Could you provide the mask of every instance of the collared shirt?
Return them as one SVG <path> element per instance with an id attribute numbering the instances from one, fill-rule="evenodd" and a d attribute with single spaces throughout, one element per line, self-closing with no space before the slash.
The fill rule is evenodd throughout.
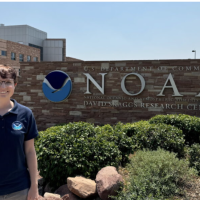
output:
<path id="1" fill-rule="evenodd" d="M 14 103 L 14 107 L 9 112 L 2 116 L 0 114 L 0 175 L 0 195 L 4 195 L 19 191 L 30 187 L 30 176 L 27 167 L 24 144 L 25 141 L 32 139 L 38 136 L 38 132 L 34 117 L 32 111 L 28 108 L 20 104 L 15 100 L 11 99 Z"/>

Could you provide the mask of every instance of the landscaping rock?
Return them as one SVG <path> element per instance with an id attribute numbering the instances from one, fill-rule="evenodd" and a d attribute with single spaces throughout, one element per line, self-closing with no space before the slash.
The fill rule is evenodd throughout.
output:
<path id="1" fill-rule="evenodd" d="M 45 198 L 60 198 L 60 195 L 59 194 L 55 194 L 46 192 L 44 195 Z"/>
<path id="2" fill-rule="evenodd" d="M 79 198 L 75 196 L 68 188 L 67 184 L 66 184 L 61 186 L 53 193 L 58 194 L 64 199 L 67 200 L 76 200 Z"/>
<path id="3" fill-rule="evenodd" d="M 50 197 L 46 198 L 41 196 L 39 196 L 38 200 L 63 200 L 60 198 L 54 197 Z M 70 200 L 70 199 L 69 198 L 69 200 Z"/>
<path id="4" fill-rule="evenodd" d="M 99 195 L 102 200 L 108 200 L 110 199 L 109 196 L 116 196 L 119 189 L 123 182 L 122 176 L 118 173 L 115 167 L 109 166 L 101 169 L 98 173 L 96 177 L 97 191 Z"/>
<path id="5" fill-rule="evenodd" d="M 75 194 L 81 198 L 85 198 L 83 199 L 96 195 L 97 193 L 96 189 L 96 185 L 95 181 L 91 180 L 92 179 L 87 179 L 83 177 L 78 177 L 72 178 L 74 177 L 68 177 L 67 180 L 67 185 L 70 191 Z"/>

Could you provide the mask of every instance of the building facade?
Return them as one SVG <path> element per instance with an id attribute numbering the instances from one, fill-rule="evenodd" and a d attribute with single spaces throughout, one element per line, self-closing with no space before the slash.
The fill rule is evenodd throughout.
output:
<path id="1" fill-rule="evenodd" d="M 12 66 L 14 68 L 15 68 L 19 76 L 20 65 L 20 62 L 40 62 L 40 49 L 28 46 L 14 42 L 13 42 L 6 40 L 0 39 L 0 64 Z"/>
<path id="2" fill-rule="evenodd" d="M 66 39 L 61 39 L 55 38 L 57 39 L 51 39 L 47 38 L 47 33 L 38 29 L 35 28 L 28 25 L 23 25 L 5 26 L 4 24 L 0 24 L 0 39 L 6 40 L 25 45 L 26 46 L 33 47 L 39 49 L 40 49 L 40 61 L 66 61 Z"/>

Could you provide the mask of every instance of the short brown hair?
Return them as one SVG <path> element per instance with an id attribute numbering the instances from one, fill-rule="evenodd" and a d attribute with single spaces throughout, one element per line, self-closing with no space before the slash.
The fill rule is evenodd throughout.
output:
<path id="1" fill-rule="evenodd" d="M 13 68 L 9 66 L 0 65 L 0 77 L 3 78 L 8 78 L 6 77 L 10 74 L 12 78 L 14 81 L 14 83 L 17 83 L 17 74 L 14 68 Z"/>

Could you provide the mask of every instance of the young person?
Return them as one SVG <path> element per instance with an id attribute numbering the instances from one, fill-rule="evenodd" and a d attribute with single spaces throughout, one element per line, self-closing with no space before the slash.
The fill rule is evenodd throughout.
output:
<path id="1" fill-rule="evenodd" d="M 34 117 L 30 109 L 20 104 L 15 100 L 11 98 L 14 93 L 15 89 L 17 85 L 16 76 L 16 71 L 12 67 L 0 65 L 0 161 L 0 200 L 35 200 L 39 198 L 38 191 L 37 168 L 37 160 L 34 145 L 34 138 L 38 136 L 38 133 Z"/>

